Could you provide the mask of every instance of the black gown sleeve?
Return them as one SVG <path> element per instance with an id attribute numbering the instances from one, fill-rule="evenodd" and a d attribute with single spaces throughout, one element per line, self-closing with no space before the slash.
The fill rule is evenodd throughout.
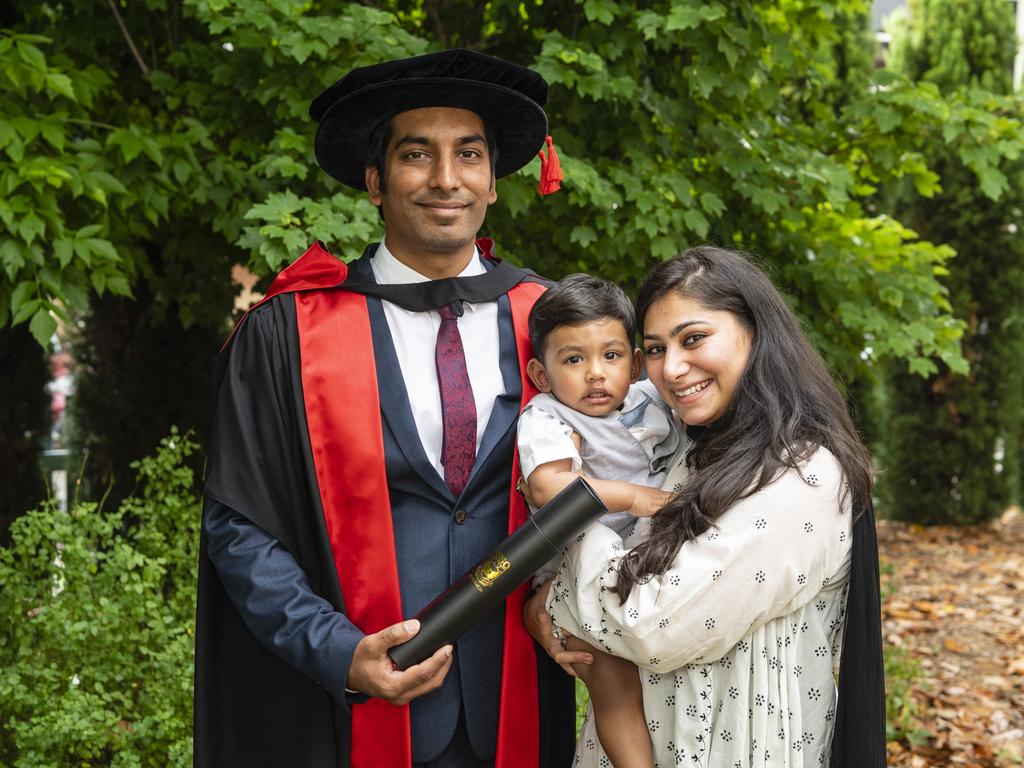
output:
<path id="1" fill-rule="evenodd" d="M 874 511 L 870 503 L 853 525 L 850 582 L 839 675 L 837 716 L 832 745 L 832 768 L 883 768 L 886 764 L 886 719 L 880 601 L 879 565 Z"/>
<path id="2" fill-rule="evenodd" d="M 205 512 L 218 503 L 232 510 L 280 544 L 300 568 L 312 593 L 324 599 L 334 611 L 345 611 L 328 542 L 311 455 L 302 395 L 298 339 L 293 296 L 286 294 L 274 298 L 248 314 L 220 356 L 215 380 L 217 408 L 208 459 Z M 329 768 L 348 765 L 351 724 L 350 712 L 325 689 L 263 645 L 246 626 L 209 557 L 211 544 L 205 533 L 201 536 L 197 596 L 194 728 L 194 760 L 196 768 L 234 768 L 289 765 Z"/>
<path id="3" fill-rule="evenodd" d="M 347 706 L 346 682 L 355 648 L 365 635 L 323 598 L 313 593 L 303 572 L 294 559 L 274 538 L 239 514 L 216 501 L 207 507 L 203 523 L 208 555 L 228 595 L 246 626 L 260 643 L 295 668 L 328 690 L 338 702 Z"/>

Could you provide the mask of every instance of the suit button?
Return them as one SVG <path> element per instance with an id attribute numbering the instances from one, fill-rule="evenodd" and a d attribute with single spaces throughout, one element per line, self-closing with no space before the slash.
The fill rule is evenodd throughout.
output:
<path id="1" fill-rule="evenodd" d="M 461 508 L 456 511 L 454 518 L 456 523 L 460 525 L 464 524 L 466 521 L 468 516 L 465 510 Z"/>

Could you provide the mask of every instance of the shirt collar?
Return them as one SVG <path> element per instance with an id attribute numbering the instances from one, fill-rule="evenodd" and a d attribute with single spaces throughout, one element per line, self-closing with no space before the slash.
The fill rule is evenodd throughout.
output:
<path id="1" fill-rule="evenodd" d="M 382 240 L 373 257 L 371 264 L 374 275 L 379 284 L 402 284 L 426 282 L 430 279 L 397 259 L 387 247 L 386 241 Z M 480 250 L 476 247 L 475 255 L 463 271 L 459 273 L 458 277 L 468 277 L 483 274 L 487 271 L 482 261 Z M 476 304 L 466 302 L 464 306 L 472 310 L 476 310 Z"/>

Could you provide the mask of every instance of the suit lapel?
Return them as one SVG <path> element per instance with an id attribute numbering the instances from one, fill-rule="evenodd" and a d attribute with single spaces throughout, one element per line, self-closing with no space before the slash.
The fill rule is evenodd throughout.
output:
<path id="1" fill-rule="evenodd" d="M 408 464 L 419 474 L 428 487 L 452 504 L 455 500 L 450 491 L 429 461 L 423 448 L 416 426 L 401 370 L 381 300 L 367 295 L 367 301 L 377 372 L 382 417 L 394 435 Z M 374 280 L 368 257 L 364 257 L 351 264 L 351 272 L 362 280 Z"/>
<path id="2" fill-rule="evenodd" d="M 403 377 L 381 300 L 367 295 L 367 303 L 376 359 L 382 416 L 395 436 L 405 458 L 430 488 L 453 504 L 456 500 L 441 477 L 428 460 L 416 427 Z M 499 362 L 505 393 L 497 398 L 480 442 L 473 468 L 466 489 L 471 487 L 496 446 L 515 424 L 519 415 L 522 386 L 510 302 L 507 295 L 498 298 L 498 320 Z M 349 265 L 352 276 L 362 281 L 375 281 L 369 262 L 372 251 L 368 250 L 362 257 Z"/>
<path id="3" fill-rule="evenodd" d="M 476 476 L 484 467 L 488 458 L 502 437 L 514 426 L 518 418 L 522 387 L 509 299 L 506 295 L 498 298 L 498 318 L 499 362 L 505 393 L 496 399 L 478 449 L 476 459 L 467 487 L 471 486 Z"/>

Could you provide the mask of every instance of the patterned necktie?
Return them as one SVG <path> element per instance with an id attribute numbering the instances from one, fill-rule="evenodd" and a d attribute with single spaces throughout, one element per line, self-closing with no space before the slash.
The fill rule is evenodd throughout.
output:
<path id="1" fill-rule="evenodd" d="M 436 367 L 442 407 L 443 433 L 441 460 L 444 467 L 445 481 L 455 497 L 459 497 L 467 484 L 475 458 L 477 423 L 477 416 L 474 398 L 467 370 L 464 350 L 455 315 L 449 304 L 438 309 L 441 319 L 435 350 Z"/>

